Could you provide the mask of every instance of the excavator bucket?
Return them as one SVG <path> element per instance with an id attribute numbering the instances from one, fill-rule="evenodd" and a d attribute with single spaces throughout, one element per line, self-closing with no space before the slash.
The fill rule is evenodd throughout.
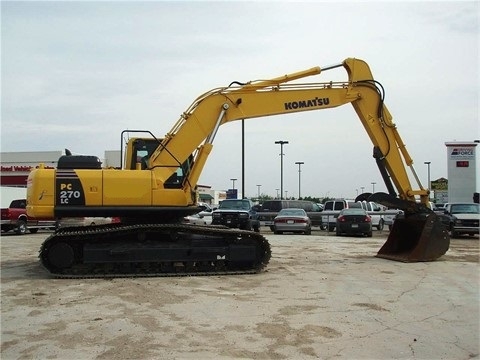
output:
<path id="1" fill-rule="evenodd" d="M 450 238 L 447 230 L 436 214 L 432 212 L 429 214 L 415 214 L 396 219 L 390 232 L 388 239 L 378 252 L 377 257 L 404 262 L 417 262 L 434 261 L 446 253 L 449 248 Z"/>

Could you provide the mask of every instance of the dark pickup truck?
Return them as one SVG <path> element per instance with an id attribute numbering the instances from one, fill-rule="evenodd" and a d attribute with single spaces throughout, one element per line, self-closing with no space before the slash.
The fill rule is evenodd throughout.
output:
<path id="1" fill-rule="evenodd" d="M 257 212 L 255 211 L 253 202 L 248 199 L 227 199 L 220 202 L 220 203 L 218 208 L 212 212 L 212 225 L 224 225 L 233 228 L 237 228 L 245 230 L 254 230 L 255 232 L 259 232 L 260 224 Z"/>
<path id="2" fill-rule="evenodd" d="M 55 219 L 39 219 L 28 217 L 26 210 L 26 199 L 19 199 L 12 201 L 8 208 L 1 208 L 1 232 L 7 232 L 13 230 L 16 234 L 23 235 L 28 231 L 31 233 L 36 233 L 41 228 L 55 229 Z"/>

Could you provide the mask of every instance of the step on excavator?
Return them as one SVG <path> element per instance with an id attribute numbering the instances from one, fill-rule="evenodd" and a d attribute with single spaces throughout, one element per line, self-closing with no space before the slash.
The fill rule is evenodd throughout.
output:
<path id="1" fill-rule="evenodd" d="M 229 86 L 213 89 L 199 96 L 182 114 L 171 130 L 162 138 L 157 138 L 150 131 L 138 130 L 123 131 L 121 135 L 122 169 L 102 168 L 100 161 L 96 156 L 65 155 L 60 158 L 56 169 L 47 168 L 42 164 L 30 173 L 27 185 L 27 211 L 30 216 L 60 219 L 66 217 L 99 216 L 121 218 L 121 223 L 95 226 L 60 228 L 43 242 L 39 255 L 41 263 L 55 277 L 163 276 L 256 273 L 265 268 L 271 257 L 270 245 L 264 236 L 253 231 L 232 229 L 219 226 L 196 226 L 182 223 L 183 217 L 199 212 L 197 184 L 220 126 L 231 121 L 275 115 L 327 109 L 347 104 L 352 105 L 374 146 L 374 156 L 389 193 L 367 194 L 371 201 L 404 210 L 405 216 L 395 222 L 389 237 L 376 256 L 388 259 L 407 262 L 432 261 L 443 255 L 449 248 L 449 235 L 436 216 L 427 206 L 429 191 L 421 186 L 413 168 L 413 163 L 384 102 L 384 88 L 373 77 L 368 64 L 359 59 L 349 58 L 337 64 L 322 68 L 317 67 L 267 80 L 250 81 L 245 83 L 234 81 Z M 346 70 L 349 79 L 339 82 L 301 82 L 297 81 L 341 66 Z M 419 188 L 413 190 L 407 174 L 407 166 L 413 173 Z M 142 133 L 137 137 L 130 137 L 132 132 Z M 123 148 L 126 141 L 125 155 Z"/>

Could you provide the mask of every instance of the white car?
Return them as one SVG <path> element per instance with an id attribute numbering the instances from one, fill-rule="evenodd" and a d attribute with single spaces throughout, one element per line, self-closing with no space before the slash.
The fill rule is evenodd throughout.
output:
<path id="1" fill-rule="evenodd" d="M 56 222 L 56 228 L 72 227 L 83 226 L 90 226 L 116 223 L 120 222 L 118 218 L 110 217 L 72 217 L 70 218 L 62 218 Z"/>
<path id="2" fill-rule="evenodd" d="M 183 222 L 198 225 L 210 225 L 212 222 L 212 213 L 213 209 L 209 204 L 205 203 L 198 203 L 199 207 L 203 209 L 203 210 L 196 214 L 191 215 L 183 218 Z"/>
<path id="3" fill-rule="evenodd" d="M 184 223 L 188 223 L 198 225 L 210 225 L 212 221 L 212 213 L 210 212 L 203 212 L 202 210 L 202 212 L 188 216 L 184 217 L 183 220 Z"/>

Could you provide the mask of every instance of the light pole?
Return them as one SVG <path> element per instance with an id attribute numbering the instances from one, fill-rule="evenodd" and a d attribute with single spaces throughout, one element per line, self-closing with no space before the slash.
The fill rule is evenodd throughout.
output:
<path id="1" fill-rule="evenodd" d="M 372 183 L 372 192 L 374 195 L 375 191 L 375 186 L 376 182 L 372 182 L 371 185 Z"/>
<path id="2" fill-rule="evenodd" d="M 275 141 L 275 144 L 280 144 L 281 150 L 280 156 L 281 158 L 281 166 L 280 173 L 281 171 L 280 177 L 281 179 L 280 184 L 281 182 L 280 191 L 280 195 L 282 200 L 283 198 L 283 154 L 284 156 L 283 150 L 283 146 L 284 144 L 288 144 L 290 142 L 281 140 L 279 141 Z"/>
<path id="3" fill-rule="evenodd" d="M 429 161 L 423 163 L 427 165 L 428 183 L 428 190 L 430 191 L 431 186 L 430 177 L 430 166 L 431 162 Z M 430 198 L 430 193 L 429 195 L 429 200 Z"/>
<path id="4" fill-rule="evenodd" d="M 234 191 L 235 187 L 235 181 L 238 179 L 236 178 L 232 178 L 230 179 L 232 182 L 232 188 Z"/>
<path id="5" fill-rule="evenodd" d="M 258 189 L 258 200 L 260 197 L 260 189 L 261 185 L 259 184 L 256 185 Z"/>
<path id="6" fill-rule="evenodd" d="M 430 182 L 430 166 L 431 162 L 429 161 L 427 162 L 425 162 L 423 163 L 427 165 L 428 182 L 428 189 L 430 190 L 431 185 Z"/>
<path id="7" fill-rule="evenodd" d="M 303 163 L 305 162 L 296 162 L 294 163 L 298 165 L 299 180 L 298 191 L 298 199 L 302 198 L 301 197 L 301 165 L 305 164 Z"/>

